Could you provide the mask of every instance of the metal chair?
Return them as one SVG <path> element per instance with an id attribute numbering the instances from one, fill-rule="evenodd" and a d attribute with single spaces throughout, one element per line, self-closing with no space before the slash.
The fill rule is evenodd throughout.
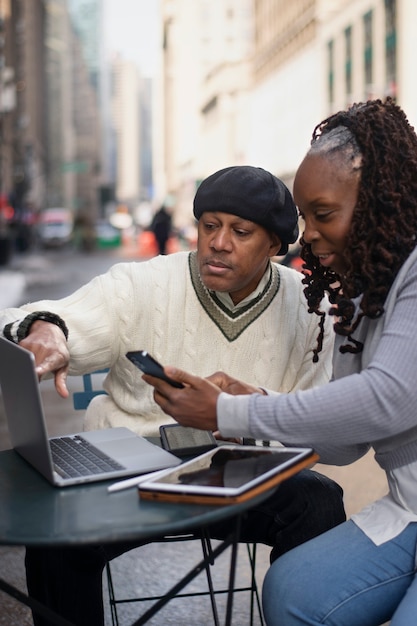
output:
<path id="1" fill-rule="evenodd" d="M 73 395 L 73 406 L 75 410 L 85 410 L 88 406 L 90 402 L 95 396 L 100 395 L 106 394 L 106 392 L 103 388 L 95 389 L 93 387 L 93 377 L 97 377 L 97 375 L 104 374 L 109 371 L 107 369 L 96 370 L 96 371 L 92 373 L 88 373 L 82 376 L 83 386 L 83 390 L 74 392 Z"/>
<path id="2" fill-rule="evenodd" d="M 214 589 L 211 568 L 214 564 L 214 558 L 210 558 L 214 553 L 211 538 L 207 535 L 199 536 L 190 533 L 171 536 L 166 536 L 153 540 L 153 543 L 182 542 L 199 540 L 201 544 L 203 559 L 185 578 L 191 580 L 204 569 L 206 574 L 208 591 L 184 593 L 177 592 L 174 587 L 169 593 L 162 596 L 117 597 L 111 569 L 110 561 L 106 565 L 106 570 L 112 625 L 119 626 L 119 619 L 117 609 L 118 605 L 135 602 L 156 601 L 156 608 L 148 610 L 149 616 L 158 610 L 158 603 L 164 603 L 168 600 L 187 597 L 210 596 L 213 619 L 215 626 L 220 625 L 215 595 L 228 593 L 229 589 Z M 256 579 L 256 543 L 246 544 L 251 576 L 249 586 L 235 587 L 232 593 L 243 592 L 250 592 L 250 626 L 253 626 L 255 606 L 258 612 L 261 626 L 264 624 L 260 599 Z M 101 387 L 95 389 L 93 385 L 94 379 L 102 380 L 97 375 L 105 374 L 108 370 L 104 369 L 83 375 L 83 389 L 73 393 L 73 405 L 75 410 L 85 410 L 95 396 L 106 393 Z M 189 582 L 185 582 L 181 587 L 182 588 Z"/>
<path id="3" fill-rule="evenodd" d="M 219 626 L 220 624 L 216 600 L 216 596 L 220 594 L 227 594 L 230 590 L 226 588 L 215 589 L 213 583 L 211 569 L 214 563 L 214 559 L 202 565 L 203 561 L 197 564 L 189 573 L 184 582 L 184 586 L 204 569 L 206 574 L 208 591 L 178 592 L 174 586 L 167 594 L 135 597 L 116 597 L 116 593 L 111 568 L 110 561 L 106 565 L 106 573 L 109 592 L 109 599 L 113 626 L 119 626 L 119 622 L 117 610 L 118 605 L 129 603 L 151 601 L 165 603 L 174 599 L 210 596 L 211 607 L 215 626 Z M 261 625 L 264 624 L 255 575 L 256 563 L 256 544 L 246 544 L 250 567 L 251 578 L 249 586 L 233 587 L 233 594 L 240 592 L 250 592 L 250 625 L 253 626 L 256 605 Z M 210 557 L 213 552 L 213 548 L 209 537 L 200 538 L 193 535 L 182 535 L 159 538 L 153 541 L 158 543 L 173 542 L 182 542 L 200 539 L 202 548 L 203 560 Z M 145 623 L 160 607 L 156 604 L 145 614 L 144 621 L 134 623 Z"/>

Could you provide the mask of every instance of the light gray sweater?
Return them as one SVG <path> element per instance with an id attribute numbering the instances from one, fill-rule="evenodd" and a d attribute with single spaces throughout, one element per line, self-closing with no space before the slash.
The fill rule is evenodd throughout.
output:
<path id="1" fill-rule="evenodd" d="M 337 337 L 334 359 L 334 380 L 325 386 L 293 394 L 240 396 L 220 395 L 217 406 L 219 427 L 224 436 L 250 436 L 260 439 L 277 439 L 288 445 L 312 445 L 320 455 L 321 462 L 338 465 L 350 463 L 364 454 L 370 447 L 374 448 L 376 460 L 384 470 L 389 471 L 417 461 L 417 248 L 404 264 L 390 290 L 385 305 L 385 313 L 377 320 L 362 319 L 354 337 L 365 342 L 364 351 L 359 355 L 340 354 L 338 347 L 343 338 Z"/>

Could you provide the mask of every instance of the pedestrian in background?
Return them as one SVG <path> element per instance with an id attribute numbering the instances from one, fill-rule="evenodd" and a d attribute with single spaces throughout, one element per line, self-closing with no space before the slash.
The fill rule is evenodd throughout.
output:
<path id="1" fill-rule="evenodd" d="M 154 234 L 157 244 L 159 254 L 164 255 L 167 253 L 167 245 L 172 229 L 172 217 L 165 206 L 163 204 L 155 214 L 151 223 L 150 229 Z"/>

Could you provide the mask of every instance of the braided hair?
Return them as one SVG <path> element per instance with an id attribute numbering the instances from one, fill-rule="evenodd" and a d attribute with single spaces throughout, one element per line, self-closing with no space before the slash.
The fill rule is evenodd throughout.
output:
<path id="1" fill-rule="evenodd" d="M 323 121 L 314 128 L 309 154 L 319 154 L 324 157 L 340 159 L 343 165 L 351 168 L 352 173 L 360 171 L 358 195 L 346 244 L 344 255 L 346 270 L 342 276 L 321 265 L 311 251 L 311 246 L 301 238 L 305 293 L 310 311 L 320 316 L 320 331 L 313 361 L 317 361 L 322 345 L 324 330 L 324 312 L 319 309 L 322 298 L 326 292 L 332 305 L 329 313 L 338 317 L 334 327 L 336 334 L 347 336 L 351 342 L 339 348 L 341 352 L 357 353 L 362 351 L 364 345 L 351 337 L 363 316 L 374 319 L 383 314 L 386 297 L 401 267 L 416 245 L 417 223 L 417 136 L 402 110 L 392 99 L 388 98 L 385 102 L 378 100 L 355 104 L 346 111 L 338 112 Z M 362 294 L 359 315 L 354 319 L 355 305 L 352 299 Z"/>

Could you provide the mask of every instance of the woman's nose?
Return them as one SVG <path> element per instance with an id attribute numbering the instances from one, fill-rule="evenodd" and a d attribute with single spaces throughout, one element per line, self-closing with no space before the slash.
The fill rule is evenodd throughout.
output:
<path id="1" fill-rule="evenodd" d="M 304 225 L 303 238 L 306 243 L 310 244 L 314 241 L 318 239 L 320 235 L 319 234 L 317 230 L 314 226 L 310 221 L 305 221 Z"/>

